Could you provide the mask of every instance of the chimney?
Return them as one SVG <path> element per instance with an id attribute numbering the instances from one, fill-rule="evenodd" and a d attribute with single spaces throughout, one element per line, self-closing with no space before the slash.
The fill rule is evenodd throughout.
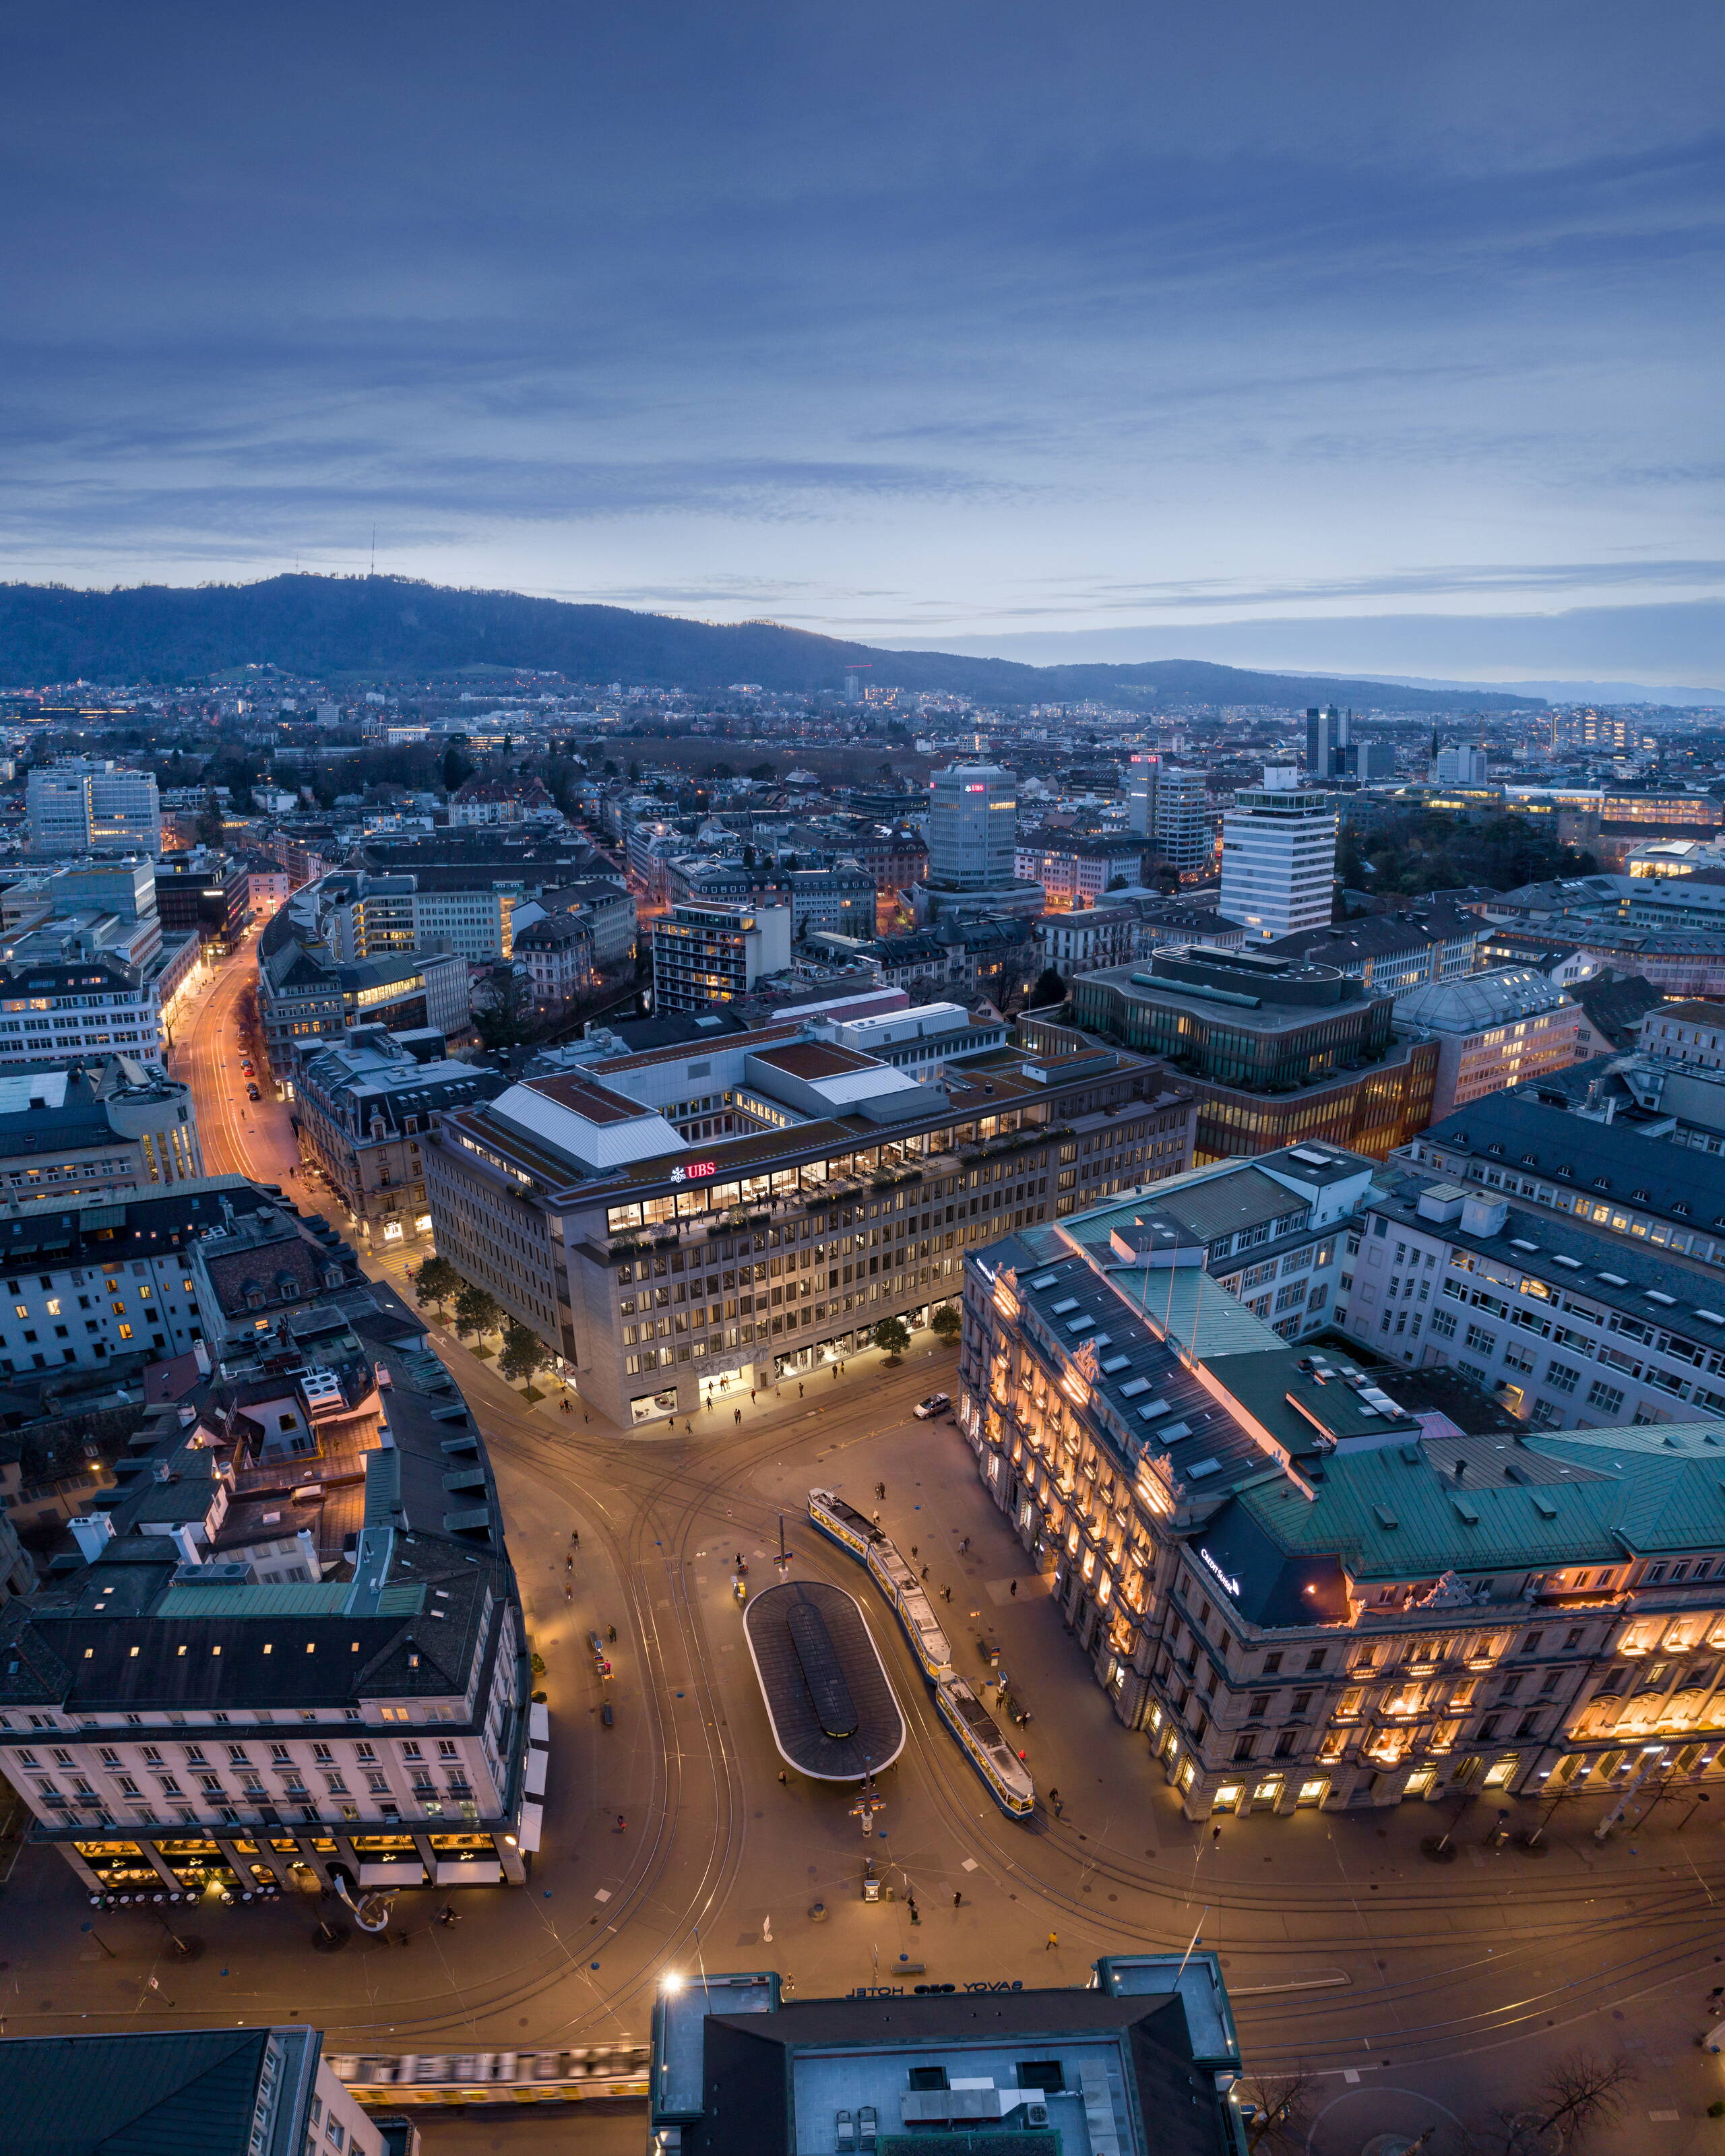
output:
<path id="1" fill-rule="evenodd" d="M 105 1543 L 113 1537 L 115 1531 L 111 1517 L 107 1512 L 91 1512 L 73 1517 L 68 1523 L 85 1563 L 93 1563 Z"/>

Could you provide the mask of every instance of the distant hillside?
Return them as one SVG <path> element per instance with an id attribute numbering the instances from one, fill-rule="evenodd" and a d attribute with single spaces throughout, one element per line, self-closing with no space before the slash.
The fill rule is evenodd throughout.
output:
<path id="1" fill-rule="evenodd" d="M 484 665 L 554 670 L 574 679 L 712 690 L 742 680 L 786 692 L 841 689 L 847 665 L 870 666 L 875 681 L 910 689 L 955 692 L 994 702 L 1130 698 L 1148 706 L 1195 701 L 1303 707 L 1318 700 L 1432 711 L 1538 707 L 1532 700 L 1485 693 L 1436 693 L 1352 680 L 1275 675 L 1188 661 L 1044 667 L 937 652 L 893 652 L 762 623 L 724 626 L 625 609 L 449 588 L 388 577 L 339 578 L 287 574 L 249 584 L 81 591 L 53 586 L 0 585 L 0 686 L 18 687 L 48 682 L 181 682 L 248 663 L 271 663 L 296 675 L 434 677 Z"/>

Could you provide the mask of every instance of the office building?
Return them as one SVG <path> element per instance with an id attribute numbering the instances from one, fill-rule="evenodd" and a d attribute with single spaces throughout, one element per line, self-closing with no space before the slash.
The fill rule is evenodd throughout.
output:
<path id="1" fill-rule="evenodd" d="M 960 1986 L 888 1983 L 839 1998 L 791 1999 L 777 1972 L 680 1974 L 662 1983 L 654 2010 L 649 2156 L 796 2156 L 809 2150 L 879 2150 L 897 2156 L 948 2147 L 968 2156 L 1026 2156 L 1036 2150 L 1114 2156 L 1234 2156 L 1245 2150 L 1245 2112 L 1239 2107 L 1240 2050 L 1219 1958 L 1209 1952 L 1105 1957 L 1086 1989 L 1037 1989 L 983 1979 Z"/>
<path id="2" fill-rule="evenodd" d="M 346 1228 L 367 1251 L 418 1241 L 430 1235 L 433 1223 L 427 1204 L 421 1147 L 438 1112 L 495 1097 L 507 1081 L 487 1067 L 447 1058 L 440 1034 L 398 1036 L 379 1026 L 360 1026 L 332 1042 L 300 1052 L 295 1083 L 293 1121 L 301 1157 L 346 1209 Z"/>
<path id="3" fill-rule="evenodd" d="M 1276 940 L 1267 947 L 1274 956 L 1333 967 L 1373 992 L 1398 994 L 1424 983 L 1450 979 L 1472 973 L 1479 962 L 1478 949 L 1486 932 L 1483 923 L 1472 913 L 1440 900 L 1307 930 Z"/>
<path id="4" fill-rule="evenodd" d="M 1450 980 L 1427 982 L 1398 995 L 1394 1016 L 1403 1034 L 1432 1040 L 1439 1047 L 1431 1111 L 1435 1121 L 1489 1093 L 1568 1070 L 1578 1060 L 1581 1009 L 1538 968 L 1509 966 Z"/>
<path id="5" fill-rule="evenodd" d="M 18 1063 L 0 1075 L 0 1200 L 27 1204 L 74 1198 L 117 1198 L 203 1176 L 202 1161 L 188 1086 L 129 1055 L 110 1052 L 81 1060 Z"/>
<path id="6" fill-rule="evenodd" d="M 213 957 L 221 957 L 236 949 L 253 916 L 252 877 L 248 863 L 237 857 L 199 848 L 168 855 L 157 864 L 154 874 L 155 905 L 165 937 L 195 935 Z"/>
<path id="7" fill-rule="evenodd" d="M 35 855 L 50 857 L 97 854 L 157 855 L 161 850 L 161 808 L 154 774 L 116 767 L 112 762 L 69 759 L 31 770 L 27 779 L 26 802 L 30 851 Z"/>
<path id="8" fill-rule="evenodd" d="M 1029 1053 L 999 1046 L 998 1020 L 978 1024 L 957 1010 L 920 1040 L 909 1030 L 922 1011 L 880 1029 L 819 1015 L 585 1064 L 578 1073 L 527 1079 L 482 1106 L 443 1115 L 424 1156 L 438 1250 L 562 1355 L 595 1407 L 625 1428 L 757 1389 L 856 1353 L 888 1316 L 920 1326 L 957 1291 L 963 1251 L 1005 1222 L 1049 1219 L 1101 1192 L 1147 1185 L 1189 1164 L 1190 1101 L 1163 1065 L 1079 1041 L 1065 1052 Z"/>
<path id="9" fill-rule="evenodd" d="M 757 908 L 721 901 L 685 901 L 652 921 L 650 934 L 655 1010 L 670 1013 L 697 1011 L 706 1004 L 728 1003 L 753 992 L 758 981 L 788 969 L 791 961 L 791 913 L 788 907 Z"/>
<path id="10" fill-rule="evenodd" d="M 596 877 L 542 887 L 538 901 L 548 914 L 572 913 L 587 927 L 591 941 L 593 964 L 602 970 L 633 963 L 636 954 L 637 917 L 634 898 L 619 884 Z"/>
<path id="11" fill-rule="evenodd" d="M 1069 1004 L 1075 1026 L 1140 1053 L 1167 1056 L 1199 1098 L 1196 1149 L 1199 1161 L 1266 1152 L 1312 1138 L 1381 1158 L 1428 1123 L 1438 1051 L 1434 1043 L 1398 1039 L 1390 996 L 1368 993 L 1337 968 L 1274 957 L 1248 947 L 1238 952 L 1162 947 L 1139 967 L 1109 968 L 1072 980 Z"/>
<path id="12" fill-rule="evenodd" d="M 1214 821 L 1209 809 L 1204 773 L 1178 767 L 1158 755 L 1133 754 L 1127 770 L 1128 829 L 1147 840 L 1152 855 L 1189 880 L 1210 872 L 1214 851 Z"/>
<path id="13" fill-rule="evenodd" d="M 1563 1431 L 1519 1426 L 1444 1372 L 1453 1404 L 1478 1400 L 1486 1435 L 1394 1397 L 1421 1398 L 1419 1378 L 1376 1379 L 1337 1353 L 1302 1353 L 1220 1290 L 1203 1268 L 1203 1247 L 1127 1203 L 1007 1237 L 967 1260 L 959 1418 L 987 1488 L 1036 1566 L 1116 1715 L 1144 1736 L 1190 1817 L 1623 1786 L 1656 1773 L 1662 1787 L 1712 1774 L 1719 1756 L 1718 1657 L 1696 1658 L 1725 1625 L 1725 1491 L 1717 1471 L 1725 1420 L 1674 1419 L 1659 1428 L 1621 1428 L 1630 1397 Z M 1461 1359 L 1468 1319 L 1445 1286 L 1517 1304 L 1546 1325 L 1558 1357 L 1571 1312 L 1522 1293 L 1524 1244 L 1548 1232 L 1531 1218 L 1478 1239 L 1502 1255 L 1481 1286 L 1481 1249 L 1439 1223 L 1423 1229 L 1414 1198 L 1363 1223 L 1353 1273 L 1394 1283 L 1398 1313 L 1454 1310 Z M 1578 1353 L 1565 1400 L 1620 1386 Z M 1568 1293 L 1588 1303 L 1600 1350 L 1607 1305 L 1588 1279 Z M 1371 1337 L 1394 1353 L 1406 1338 L 1373 1312 Z M 1467 1265 L 1438 1267 L 1445 1235 Z M 1363 1324 L 1358 1288 L 1347 1319 Z"/>
<path id="14" fill-rule="evenodd" d="M 957 764 L 933 773 L 927 830 L 930 883 L 948 892 L 988 892 L 1010 886 L 1015 876 L 1017 789 L 1014 774 L 996 765 Z"/>
<path id="15" fill-rule="evenodd" d="M 1725 1270 L 1725 1159 L 1704 1147 L 1671 1142 L 1674 1118 L 1640 1116 L 1606 1101 L 1593 1106 L 1584 1073 L 1575 1093 L 1547 1081 L 1483 1097 L 1410 1140 L 1397 1155 L 1404 1163 L 1467 1187 L 1479 1187 Z"/>
<path id="16" fill-rule="evenodd" d="M 320 2032 L 297 2023 L 275 2026 L 10 2037 L 0 2043 L 0 2149 L 41 2156 L 101 2156 L 106 2152 L 199 2148 L 214 2156 L 383 2156 L 390 2144 L 322 2059 Z"/>
<path id="17" fill-rule="evenodd" d="M 355 1025 L 382 1025 L 394 1032 L 414 1032 L 433 1026 L 447 1037 L 465 1030 L 470 1018 L 469 961 L 449 948 L 419 948 L 402 941 L 410 922 L 413 893 L 401 891 L 343 893 L 341 886 L 370 881 L 370 878 L 329 878 L 296 893 L 264 927 L 258 939 L 259 999 L 266 1050 L 279 1081 L 291 1085 L 296 1050 L 305 1043 L 337 1037 Z M 358 955 L 357 943 L 375 947 L 375 955 Z"/>
<path id="18" fill-rule="evenodd" d="M 146 1062 L 159 1061 L 177 1008 L 195 980 L 201 945 L 195 933 L 164 939 L 156 909 L 151 864 L 131 861 L 81 865 L 43 879 L 29 879 L 0 895 L 7 932 L 0 952 L 0 1066 L 69 1055 L 83 1059 L 115 1050 Z"/>
<path id="19" fill-rule="evenodd" d="M 361 1278 L 351 1250 L 321 1223 L 234 1193 L 216 1217 L 184 1207 L 177 1229 L 208 1345 L 187 1390 L 147 1409 L 92 1511 L 71 1523 L 77 1551 L 54 1560 L 48 1584 L 27 1600 L 0 1605 L 0 1768 L 34 1817 L 33 1839 L 54 1847 L 90 1892 L 331 1888 L 338 1873 L 347 1888 L 521 1884 L 543 1809 L 526 1785 L 531 1712 L 527 1649 L 495 1491 L 478 1430 L 416 1317 L 388 1287 Z"/>
<path id="20" fill-rule="evenodd" d="M 1305 765 L 1308 778 L 1317 783 L 1342 778 L 1349 767 L 1348 752 L 1351 746 L 1351 714 L 1333 706 L 1308 708 L 1305 713 L 1306 740 Z"/>
<path id="21" fill-rule="evenodd" d="M 1337 1327 L 1377 1353 L 1419 1367 L 1453 1367 L 1494 1393 L 1511 1411 L 1538 1429 L 1653 1427 L 1725 1414 L 1725 1320 L 1712 1310 L 1718 1283 L 1697 1265 L 1589 1224 L 1556 1220 L 1496 1194 L 1409 1171 L 1384 1176 L 1363 1207 L 1359 1257 L 1350 1261 L 1351 1286 L 1334 1316 Z"/>
<path id="22" fill-rule="evenodd" d="M 1488 783 L 1488 757 L 1485 748 L 1475 745 L 1452 744 L 1438 750 L 1430 766 L 1430 782 L 1438 786 L 1482 787 Z"/>
<path id="23" fill-rule="evenodd" d="M 1241 790 L 1223 819 L 1223 863 L 1219 909 L 1224 916 L 1246 927 L 1249 942 L 1266 942 L 1329 922 L 1332 916 L 1337 820 L 1332 794 L 1319 788 L 1301 788 L 1292 771 L 1266 767 L 1263 788 Z"/>

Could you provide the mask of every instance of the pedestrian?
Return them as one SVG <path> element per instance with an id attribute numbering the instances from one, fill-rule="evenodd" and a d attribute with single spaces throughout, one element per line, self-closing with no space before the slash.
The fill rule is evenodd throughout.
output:
<path id="1" fill-rule="evenodd" d="M 572 1573 L 573 1568 L 573 1558 L 572 1553 L 566 1556 L 566 1572 Z"/>
<path id="2" fill-rule="evenodd" d="M 955 1911 L 963 1906 L 963 1897 L 961 1891 L 955 1891 L 952 1902 L 952 1906 Z"/>
<path id="3" fill-rule="evenodd" d="M 572 1529 L 571 1533 L 571 1542 L 574 1548 L 578 1550 L 580 1547 L 580 1537 L 578 1530 Z"/>
<path id="4" fill-rule="evenodd" d="M 918 1554 L 918 1546 L 913 1543 L 911 1547 L 911 1554 L 914 1559 Z"/>
<path id="5" fill-rule="evenodd" d="M 617 1637 L 617 1629 L 614 1624 L 609 1626 L 608 1635 L 608 1642 L 615 1643 Z"/>
<path id="6" fill-rule="evenodd" d="M 755 1404 L 757 1396 L 755 1389 L 752 1389 L 750 1394 L 751 1404 Z"/>
<path id="7" fill-rule="evenodd" d="M 1009 1587 L 1009 1594 L 1012 1598 L 1015 1598 L 1018 1591 L 1018 1583 L 1015 1578 L 1011 1582 Z"/>
<path id="8" fill-rule="evenodd" d="M 1212 1829 L 1212 1840 L 1213 1844 L 1219 1842 L 1221 1836 L 1221 1828 L 1218 1826 Z"/>
<path id="9" fill-rule="evenodd" d="M 788 1776 L 784 1770 L 780 1770 L 778 1779 L 781 1786 L 788 1786 Z"/>
<path id="10" fill-rule="evenodd" d="M 949 1585 L 942 1589 L 942 1599 L 946 1603 L 950 1604 L 952 1599 L 952 1591 Z"/>
<path id="11" fill-rule="evenodd" d="M 616 1819 L 616 1830 L 621 1832 L 626 1830 L 626 1820 L 624 1815 L 619 1812 Z"/>
<path id="12" fill-rule="evenodd" d="M 733 1410 L 735 1424 L 740 1425 L 742 1419 L 741 1409 L 739 1406 Z"/>
<path id="13" fill-rule="evenodd" d="M 929 1566 L 926 1563 L 922 1566 L 920 1578 L 925 1581 L 928 1578 Z"/>
<path id="14" fill-rule="evenodd" d="M 572 1601 L 572 1586 L 566 1582 L 565 1593 L 566 1603 Z"/>
<path id="15" fill-rule="evenodd" d="M 804 1388 L 803 1383 L 799 1381 L 798 1389 L 799 1399 L 804 1395 Z"/>
<path id="16" fill-rule="evenodd" d="M 1057 1949 L 1058 1943 L 1057 1933 L 1051 1929 L 1047 1937 L 1045 1943 L 1045 1951 Z"/>
<path id="17" fill-rule="evenodd" d="M 836 1382 L 839 1375 L 839 1370 L 838 1366 L 834 1365 L 831 1373 L 833 1381 Z"/>
<path id="18" fill-rule="evenodd" d="M 886 1492 L 886 1486 L 883 1481 L 877 1481 L 875 1487 L 875 1493 L 877 1499 L 884 1501 Z"/>

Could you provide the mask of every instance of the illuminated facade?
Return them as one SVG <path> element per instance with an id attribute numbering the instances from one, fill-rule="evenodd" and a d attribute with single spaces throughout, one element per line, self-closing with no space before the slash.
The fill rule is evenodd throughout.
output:
<path id="1" fill-rule="evenodd" d="M 1192 1818 L 1217 1811 L 1378 1805 L 1473 1792 L 1579 1792 L 1708 1772 L 1725 1741 L 1725 1492 L 1717 1471 L 1725 1420 L 1528 1433 L 1506 1472 L 1501 1444 L 1429 1429 L 1340 1357 L 1300 1353 L 1205 1273 L 1202 1244 L 1173 1228 L 1154 1200 L 1101 1209 L 974 1251 L 966 1264 L 960 1420 L 986 1487 L 1050 1584 L 1054 1601 L 1122 1722 L 1142 1730 Z"/>
<path id="2" fill-rule="evenodd" d="M 839 1360 L 866 1347 L 873 1326 L 891 1317 L 919 1327 L 957 1292 L 964 1251 L 998 1234 L 1177 1173 L 1190 1163 L 1191 1098 L 1162 1065 L 1081 1043 L 1055 1054 L 1003 1047 L 999 1029 L 956 1009 L 928 1040 L 888 1039 L 894 1028 L 794 1020 L 670 1049 L 588 1060 L 578 1074 L 527 1079 L 485 1106 L 442 1116 L 423 1156 L 438 1250 L 554 1349 L 598 1410 L 625 1427 L 696 1409 Z"/>

